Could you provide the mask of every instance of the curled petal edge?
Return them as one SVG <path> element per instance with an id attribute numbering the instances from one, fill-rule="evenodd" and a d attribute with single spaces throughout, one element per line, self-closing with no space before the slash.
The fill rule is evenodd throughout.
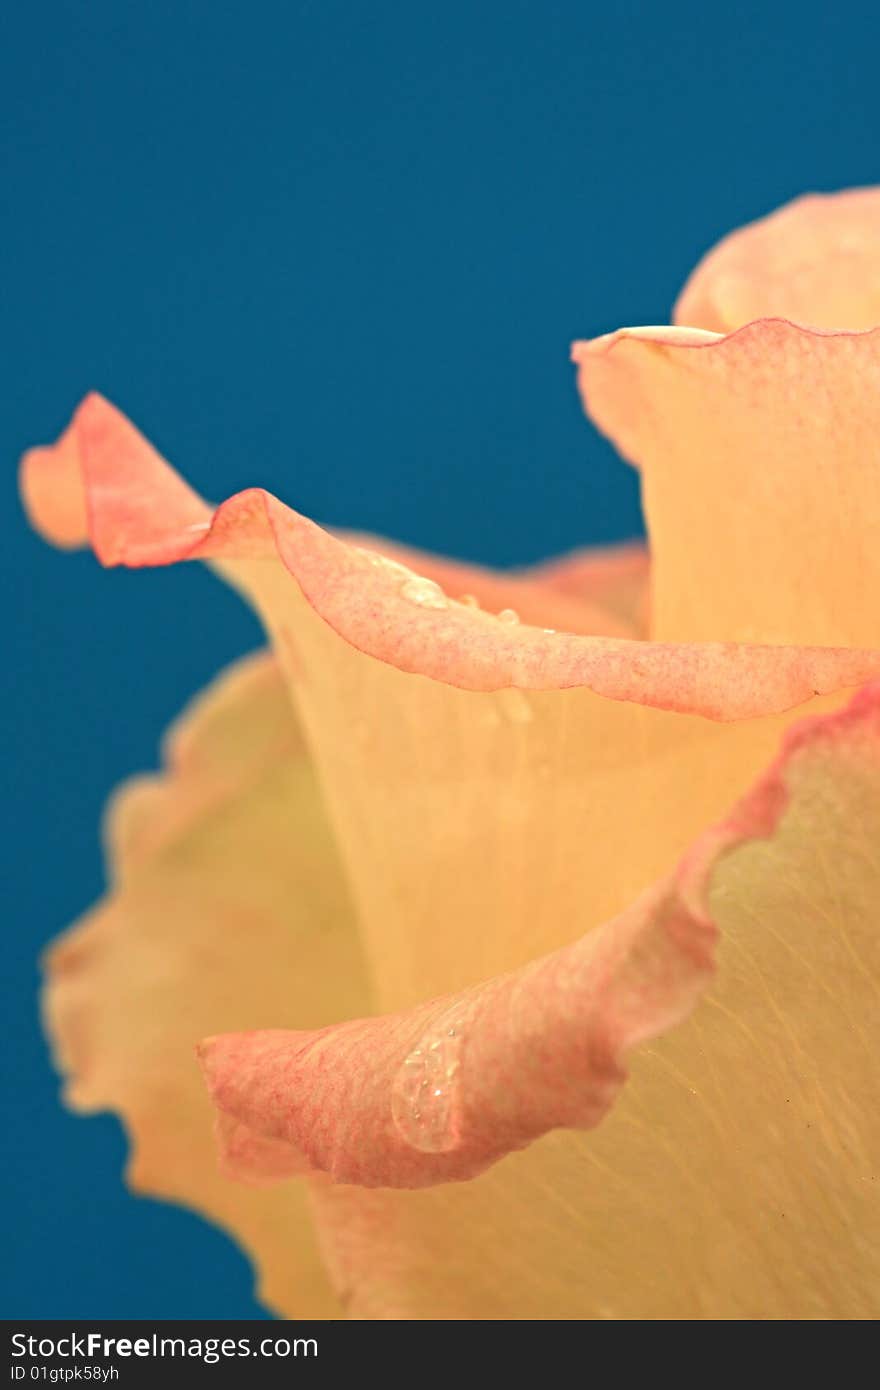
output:
<path id="1" fill-rule="evenodd" d="M 261 1031 L 205 1039 L 198 1050 L 212 1098 L 222 1119 L 218 1131 L 225 1171 L 250 1180 L 265 1180 L 280 1172 L 279 1144 L 292 1156 L 284 1175 L 305 1171 L 328 1174 L 333 1181 L 367 1187 L 415 1188 L 473 1178 L 507 1154 L 557 1127 L 593 1128 L 609 1110 L 626 1078 L 625 1059 L 630 1048 L 663 1032 L 688 1015 L 711 977 L 715 930 L 704 909 L 704 864 L 698 857 L 614 921 L 553 954 L 478 987 L 394 1015 L 354 1021 L 317 1032 Z"/>
<path id="2" fill-rule="evenodd" d="M 600 696 L 724 721 L 782 712 L 814 696 L 862 684 L 880 674 L 880 651 L 873 649 L 721 643 L 659 643 L 623 638 L 583 636 L 512 623 L 449 599 L 398 563 L 336 538 L 259 488 L 239 492 L 214 510 L 202 501 L 117 410 L 95 393 L 80 405 L 69 428 L 55 446 L 31 450 L 23 458 L 21 489 L 32 523 L 48 539 L 67 546 L 88 541 L 103 565 L 150 566 L 197 558 L 223 566 L 270 558 L 278 559 L 316 614 L 351 646 L 396 668 L 475 692 L 515 687 L 535 691 L 587 687 Z"/>
<path id="3" fill-rule="evenodd" d="M 620 328 L 592 339 L 576 340 L 571 346 L 571 359 L 577 365 L 582 365 L 592 357 L 606 354 L 627 340 L 679 349 L 721 349 L 726 345 L 743 341 L 747 343 L 750 338 L 789 331 L 806 338 L 821 338 L 869 339 L 880 336 L 880 326 L 858 329 L 814 327 L 777 315 L 756 318 L 725 332 L 680 324 L 631 326 Z"/>
<path id="4" fill-rule="evenodd" d="M 627 1055 L 640 1044 L 666 1032 L 692 1012 L 713 975 L 717 931 L 708 906 L 716 866 L 727 854 L 747 841 L 772 837 L 789 802 L 788 773 L 802 750 L 832 744 L 857 724 L 880 722 L 880 682 L 863 689 L 842 712 L 802 721 L 790 731 L 775 764 L 723 822 L 702 835 L 674 871 L 621 915 L 578 941 L 507 975 L 396 1015 L 355 1021 L 314 1032 L 260 1031 L 207 1038 L 197 1051 L 220 1118 L 218 1132 L 228 1172 L 257 1181 L 311 1169 L 337 1182 L 362 1186 L 414 1188 L 472 1179 L 501 1158 L 559 1127 L 591 1129 L 608 1113 L 625 1081 Z"/>
<path id="5" fill-rule="evenodd" d="M 731 359 L 734 365 L 753 365 L 764 351 L 782 351 L 790 341 L 844 340 L 862 344 L 869 349 L 880 346 L 880 327 L 852 330 L 811 327 L 780 316 L 757 318 L 726 332 L 679 325 L 659 325 L 624 327 L 592 339 L 575 341 L 571 348 L 571 359 L 577 369 L 578 389 L 587 414 L 628 460 L 638 468 L 638 442 L 642 434 L 639 411 L 635 410 L 631 383 L 622 379 L 616 383 L 611 371 L 616 359 L 627 362 L 626 353 L 668 351 L 673 359 L 679 353 L 711 353 L 723 360 Z"/>

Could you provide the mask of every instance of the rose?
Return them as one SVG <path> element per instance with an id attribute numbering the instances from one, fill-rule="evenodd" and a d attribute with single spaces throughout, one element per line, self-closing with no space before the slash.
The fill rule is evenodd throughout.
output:
<path id="1" fill-rule="evenodd" d="M 574 349 L 587 409 L 642 471 L 652 556 L 650 637 L 645 631 L 645 560 L 633 547 L 506 577 L 324 532 L 257 489 L 210 510 L 106 401 L 87 399 L 59 444 L 26 456 L 22 489 L 36 527 L 62 546 L 90 542 L 105 565 L 208 559 L 260 609 L 275 648 L 223 676 L 173 730 L 162 776 L 134 781 L 114 800 L 107 822 L 113 887 L 106 901 L 51 951 L 45 1009 L 73 1107 L 117 1109 L 132 1136 L 132 1186 L 198 1207 L 232 1231 L 254 1255 L 266 1303 L 286 1315 L 375 1318 L 870 1318 L 880 1312 L 877 1065 L 880 730 L 877 569 L 880 270 L 880 193 L 803 200 L 721 244 L 692 277 L 677 312 L 692 327 L 627 330 Z M 213 1164 L 210 1107 L 190 1051 L 196 1042 L 217 1115 L 223 1172 Z"/>

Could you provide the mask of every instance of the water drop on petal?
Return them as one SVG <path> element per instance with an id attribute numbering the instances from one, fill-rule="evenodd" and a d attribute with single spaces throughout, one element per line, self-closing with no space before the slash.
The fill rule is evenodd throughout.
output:
<path id="1" fill-rule="evenodd" d="M 389 575 L 405 579 L 415 578 L 413 572 L 399 562 L 379 552 L 362 547 L 356 547 L 359 554 L 365 557 L 372 566 Z"/>
<path id="2" fill-rule="evenodd" d="M 443 609 L 447 607 L 447 599 L 440 585 L 429 579 L 414 575 L 403 584 L 400 594 L 409 601 L 421 607 L 436 609 Z"/>
<path id="3" fill-rule="evenodd" d="M 392 1116 L 399 1133 L 410 1146 L 422 1152 L 443 1153 L 454 1148 L 459 1140 L 461 1115 L 459 1074 L 465 1037 L 464 1025 L 473 1006 L 468 1000 L 457 1003 L 436 1019 L 404 1061 L 392 1088 Z"/>

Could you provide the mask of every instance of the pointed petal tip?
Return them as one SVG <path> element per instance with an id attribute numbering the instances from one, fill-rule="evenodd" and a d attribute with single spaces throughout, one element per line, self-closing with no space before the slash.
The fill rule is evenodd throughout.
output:
<path id="1" fill-rule="evenodd" d="M 20 491 L 26 515 L 39 534 L 59 548 L 71 549 L 90 544 L 103 565 L 161 564 L 185 557 L 185 551 L 208 525 L 210 509 L 159 455 L 122 412 L 97 391 L 92 391 L 77 405 L 70 422 L 55 444 L 27 450 L 20 465 Z"/>

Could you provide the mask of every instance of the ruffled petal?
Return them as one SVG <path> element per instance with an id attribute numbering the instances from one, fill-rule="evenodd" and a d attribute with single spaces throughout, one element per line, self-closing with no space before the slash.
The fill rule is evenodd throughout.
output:
<path id="1" fill-rule="evenodd" d="M 73 424 L 56 445 L 27 452 L 21 471 L 21 496 L 32 525 L 48 540 L 64 549 L 92 543 L 103 564 L 161 563 L 174 558 L 173 549 L 185 549 L 209 529 L 212 511 L 167 465 L 146 440 L 102 398 L 94 394 L 83 403 Z M 471 606 L 481 606 L 495 613 L 505 611 L 539 627 L 612 636 L 636 636 L 642 628 L 647 582 L 647 557 L 643 547 L 633 544 L 571 555 L 546 566 L 503 572 L 434 556 L 377 537 L 349 535 L 344 538 L 352 545 L 413 568 Z M 175 530 L 171 554 L 163 555 L 172 517 Z M 87 480 L 83 474 L 84 455 L 90 459 Z"/>
<path id="2" fill-rule="evenodd" d="M 659 641 L 725 641 L 860 647 L 876 644 L 880 627 L 880 478 L 876 464 L 876 442 L 880 428 L 880 331 L 830 334 L 806 330 L 780 320 L 760 320 L 724 337 L 688 329 L 629 329 L 574 348 L 585 405 L 597 424 L 640 469 L 652 557 L 652 632 Z"/>
<path id="3" fill-rule="evenodd" d="M 277 1311 L 292 1316 L 333 1317 L 336 1306 L 315 1247 L 306 1193 L 299 1183 L 276 1189 L 243 1186 L 218 1173 L 211 1113 L 193 1051 L 205 1031 L 297 1022 L 316 1027 L 369 1006 L 351 908 L 310 767 L 276 663 L 265 654 L 238 665 L 197 701 L 173 730 L 165 748 L 166 772 L 125 786 L 110 807 L 106 830 L 113 888 L 107 900 L 49 950 L 46 962 L 45 1017 L 69 1102 L 75 1110 L 115 1110 L 123 1119 L 132 1144 L 127 1178 L 136 1190 L 184 1204 L 212 1218 L 242 1242 L 257 1265 L 261 1297 Z"/>
<path id="4" fill-rule="evenodd" d="M 633 1047 L 666 1031 L 688 1014 L 711 975 L 714 932 L 703 901 L 706 860 L 719 852 L 714 839 L 709 854 L 703 845 L 673 878 L 660 884 L 621 917 L 564 948 L 509 975 L 394 1016 L 359 1020 L 320 1031 L 262 1030 L 208 1038 L 198 1049 L 213 1098 L 224 1120 L 223 1147 L 243 1176 L 267 1177 L 277 1169 L 280 1143 L 288 1147 L 293 1172 L 305 1167 L 331 1175 L 335 1181 L 371 1187 L 417 1187 L 472 1178 L 500 1158 L 559 1126 L 594 1127 L 605 1116 L 625 1079 L 626 1056 Z"/>
<path id="5" fill-rule="evenodd" d="M 496 617 L 448 598 L 438 584 L 393 560 L 333 537 L 257 489 L 237 495 L 206 520 L 194 521 L 192 496 L 113 407 L 93 397 L 73 421 L 74 461 L 88 499 L 92 544 L 105 561 L 130 564 L 164 563 L 188 557 L 208 559 L 251 599 L 264 617 L 301 714 L 356 900 L 381 1008 L 392 1012 L 522 966 L 625 910 L 745 788 L 773 753 L 790 708 L 822 691 L 839 704 L 842 690 L 880 673 L 878 651 L 664 644 L 554 633 Z"/>
<path id="6" fill-rule="evenodd" d="M 417 1192 L 368 1191 L 326 1184 L 313 1188 L 325 1255 L 350 1317 L 377 1319 L 613 1319 L 874 1320 L 880 1313 L 880 1210 L 876 1192 L 880 1145 L 880 1074 L 876 1063 L 880 962 L 877 927 L 880 873 L 880 686 L 874 685 L 841 714 L 799 724 L 770 772 L 699 849 L 701 906 L 721 928 L 720 965 L 714 984 L 689 1019 L 632 1056 L 632 1075 L 609 1118 L 593 1132 L 557 1131 L 470 1181 Z M 568 1004 L 557 997 L 531 1041 L 530 1071 L 545 1062 L 541 1042 L 568 1018 Z M 590 1104 L 591 1025 L 584 1016 L 583 1050 L 571 1064 L 583 1103 Z M 528 1095 L 527 1074 L 512 1083 L 526 1110 L 554 1100 Z M 461 1085 L 483 1086 L 464 1053 Z M 280 1104 L 306 1103 L 284 1090 Z"/>
<path id="7" fill-rule="evenodd" d="M 730 234 L 705 256 L 688 281 L 675 307 L 674 322 L 725 333 L 761 317 L 777 317 L 824 329 L 868 329 L 880 325 L 880 188 L 864 188 L 826 195 L 803 196 L 762 219 Z"/>

